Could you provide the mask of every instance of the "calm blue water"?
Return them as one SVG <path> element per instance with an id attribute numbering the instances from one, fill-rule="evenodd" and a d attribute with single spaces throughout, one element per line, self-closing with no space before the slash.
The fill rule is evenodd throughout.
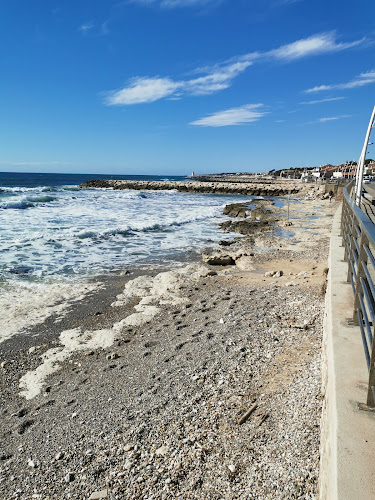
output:
<path id="1" fill-rule="evenodd" d="M 50 173 L 18 173 L 0 172 L 0 187 L 4 186 L 9 187 L 15 187 L 20 186 L 24 187 L 53 186 L 75 185 L 77 186 L 90 179 L 112 179 L 135 180 L 161 180 L 165 179 L 172 180 L 189 180 L 185 177 L 181 176 L 144 176 L 130 175 L 124 176 L 118 175 L 96 174 L 72 174 Z"/>
<path id="2" fill-rule="evenodd" d="M 224 237 L 217 225 L 222 215 L 222 209 L 225 204 L 242 200 L 249 201 L 249 197 L 241 196 L 195 194 L 172 191 L 145 191 L 81 190 L 77 186 L 85 180 L 103 178 L 157 180 L 163 179 L 181 180 L 185 177 L 147 176 L 120 176 L 71 174 L 0 173 L 0 281 L 42 279 L 53 277 L 92 276 L 127 267 L 152 267 L 178 261 L 191 252 L 198 254 L 205 247 Z"/>

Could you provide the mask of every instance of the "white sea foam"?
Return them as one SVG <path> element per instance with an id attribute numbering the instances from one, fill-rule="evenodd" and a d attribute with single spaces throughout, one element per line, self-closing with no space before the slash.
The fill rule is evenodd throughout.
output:
<path id="1" fill-rule="evenodd" d="M 42 363 L 34 370 L 28 372 L 20 378 L 19 386 L 21 390 L 19 394 L 29 400 L 39 394 L 46 382 L 47 377 L 60 369 L 61 363 L 66 360 L 75 352 L 93 349 L 104 349 L 110 347 L 116 339 L 120 337 L 125 327 L 132 326 L 139 326 L 150 320 L 160 312 L 160 305 L 165 304 L 174 305 L 188 302 L 187 298 L 183 296 L 181 290 L 188 280 L 195 281 L 203 276 L 207 276 L 209 271 L 205 266 L 196 264 L 180 268 L 171 271 L 160 273 L 154 277 L 143 276 L 127 282 L 123 292 L 112 305 L 114 307 L 126 304 L 132 297 L 138 297 L 142 299 L 135 307 L 135 311 L 114 324 L 112 328 L 93 331 L 83 331 L 79 328 L 65 331 L 60 334 L 60 346 L 48 350 L 42 356 Z"/>
<path id="2" fill-rule="evenodd" d="M 71 187 L 50 188 L 43 186 L 37 188 L 9 188 L 8 192 L 0 192 L 0 278 L 10 279 L 19 266 L 28 268 L 28 274 L 40 277 L 73 274 L 96 274 L 109 269 L 132 265 L 140 265 L 148 261 L 177 259 L 192 248 L 199 250 L 220 236 L 216 222 L 224 204 L 233 201 L 233 197 L 220 195 L 204 195 L 166 191 L 75 190 Z"/>
<path id="3" fill-rule="evenodd" d="M 92 292 L 100 286 L 99 284 L 71 283 L 58 282 L 56 283 L 43 283 L 20 282 L 12 284 L 7 290 L 2 290 L 0 297 L 0 344 L 13 336 L 22 332 L 27 328 L 41 323 L 49 316 L 53 314 L 57 315 L 56 320 L 60 319 L 67 313 L 68 309 L 74 302 L 82 300 L 87 294 Z"/>

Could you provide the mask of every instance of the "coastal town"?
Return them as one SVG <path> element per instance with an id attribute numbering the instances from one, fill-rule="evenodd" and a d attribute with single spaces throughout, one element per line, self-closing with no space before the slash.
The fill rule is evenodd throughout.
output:
<path id="1" fill-rule="evenodd" d="M 286 169 L 272 169 L 266 172 L 252 173 L 241 172 L 235 173 L 205 174 L 197 175 L 193 172 L 190 178 L 202 181 L 219 180 L 229 182 L 256 182 L 268 180 L 272 180 L 276 181 L 281 179 L 298 180 L 305 182 L 314 182 L 330 180 L 342 181 L 347 180 L 351 180 L 355 178 L 357 171 L 358 163 L 354 161 L 348 161 L 335 165 L 328 163 L 313 167 L 298 167 Z M 368 157 L 365 161 L 364 169 L 365 181 L 375 178 L 375 160 Z"/>

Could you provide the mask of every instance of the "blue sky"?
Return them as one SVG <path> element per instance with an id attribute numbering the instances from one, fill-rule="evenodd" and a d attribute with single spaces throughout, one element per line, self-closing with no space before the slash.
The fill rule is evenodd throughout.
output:
<path id="1" fill-rule="evenodd" d="M 372 108 L 375 104 L 375 2 L 358 0 L 335 1 L 305 0 L 35 0 L 4 0 L 0 6 L 0 134 L 1 138 L 0 171 L 13 171 L 139 174 L 180 174 L 217 172 L 264 171 L 274 168 L 302 167 L 341 162 L 359 157 Z M 370 149 L 370 156 L 375 157 L 375 150 Z"/>

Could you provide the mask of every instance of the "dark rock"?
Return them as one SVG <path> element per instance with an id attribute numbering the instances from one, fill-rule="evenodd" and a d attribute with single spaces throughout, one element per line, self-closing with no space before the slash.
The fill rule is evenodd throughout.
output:
<path id="1" fill-rule="evenodd" d="M 229 246 L 235 243 L 235 241 L 231 240 L 221 240 L 217 243 L 221 246 Z"/>

